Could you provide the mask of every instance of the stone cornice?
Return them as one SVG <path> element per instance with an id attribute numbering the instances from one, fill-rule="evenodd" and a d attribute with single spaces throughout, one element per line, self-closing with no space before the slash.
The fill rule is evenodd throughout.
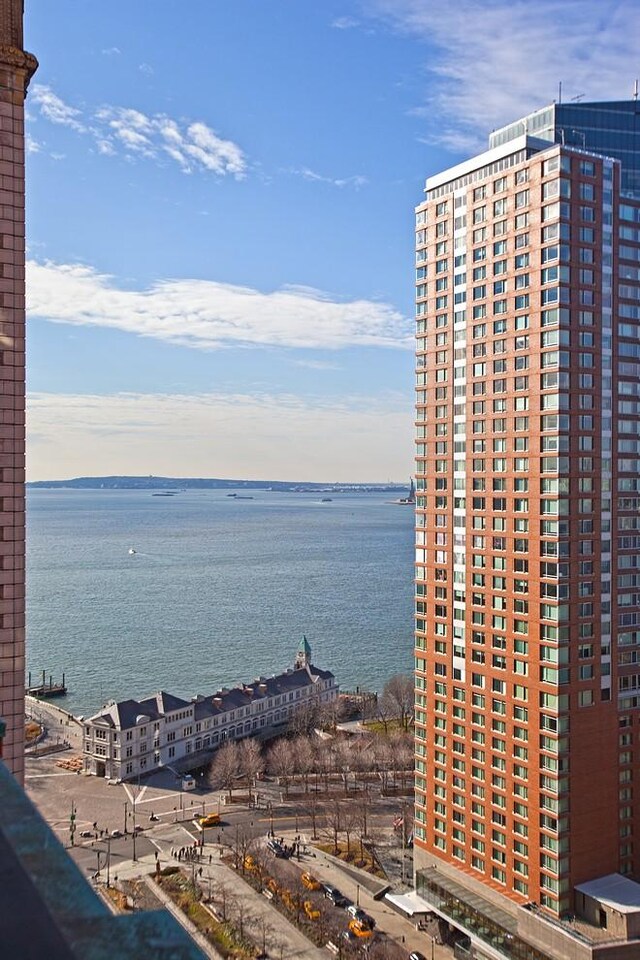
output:
<path id="1" fill-rule="evenodd" d="M 0 43 L 0 65 L 4 65 L 12 67 L 18 70 L 23 70 L 25 74 L 25 93 L 31 78 L 36 71 L 38 66 L 38 62 L 35 56 L 12 45 Z"/>

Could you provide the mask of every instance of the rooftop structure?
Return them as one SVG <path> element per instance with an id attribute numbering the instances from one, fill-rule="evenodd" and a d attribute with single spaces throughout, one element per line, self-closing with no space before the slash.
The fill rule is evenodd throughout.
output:
<path id="1" fill-rule="evenodd" d="M 492 133 L 489 139 L 490 147 L 497 147 L 524 135 L 529 135 L 550 142 L 617 159 L 621 163 L 620 192 L 640 198 L 640 102 L 636 99 L 623 101 L 554 103 Z"/>

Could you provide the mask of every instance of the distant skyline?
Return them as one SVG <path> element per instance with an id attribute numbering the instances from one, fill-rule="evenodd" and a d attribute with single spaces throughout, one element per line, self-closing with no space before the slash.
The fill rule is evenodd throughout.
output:
<path id="1" fill-rule="evenodd" d="M 637 70 L 635 39 L 640 31 L 640 7 L 631 0 L 548 0 L 544 2 L 392 0 L 323 0 L 322 4 L 293 0 L 198 0 L 80 4 L 75 0 L 26 0 L 25 44 L 41 61 L 27 99 L 28 383 L 28 480 L 107 474 L 151 474 L 367 482 L 403 481 L 412 471 L 413 206 L 420 201 L 425 176 L 484 148 L 486 132 L 552 101 L 562 79 L 563 99 L 630 99 Z"/>

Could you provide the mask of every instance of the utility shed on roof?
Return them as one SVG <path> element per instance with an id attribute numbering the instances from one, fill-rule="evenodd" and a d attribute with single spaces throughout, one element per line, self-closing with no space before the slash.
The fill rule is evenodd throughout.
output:
<path id="1" fill-rule="evenodd" d="M 627 939 L 640 938 L 640 884 L 620 874 L 615 873 L 607 875 L 577 886 L 575 890 L 576 912 L 588 922 L 606 929 L 614 936 L 621 936 Z"/>

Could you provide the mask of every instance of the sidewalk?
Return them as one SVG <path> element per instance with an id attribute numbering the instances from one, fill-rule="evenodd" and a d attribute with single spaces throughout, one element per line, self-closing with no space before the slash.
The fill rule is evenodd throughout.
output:
<path id="1" fill-rule="evenodd" d="M 315 946 L 293 925 L 263 897 L 242 879 L 237 872 L 220 861 L 218 845 L 205 844 L 203 860 L 193 865 L 198 883 L 206 894 L 210 879 L 212 885 L 223 883 L 230 892 L 230 898 L 237 902 L 242 913 L 244 929 L 260 949 L 263 941 L 263 920 L 266 925 L 267 952 L 293 960 L 327 960 L 327 951 Z M 154 873 L 156 864 L 155 855 L 148 855 L 137 861 L 125 861 L 117 866 L 117 880 L 127 880 Z M 190 862 L 178 863 L 170 854 L 172 843 L 168 841 L 161 841 L 158 845 L 161 849 L 159 860 L 161 867 L 179 865 L 188 872 L 192 867 Z M 278 941 L 278 950 L 269 949 L 274 934 Z M 201 866 L 203 871 L 202 878 L 197 877 Z M 159 896 L 157 888 L 154 883 L 152 889 Z M 208 861 L 210 853 L 212 857 L 211 866 Z M 233 906 L 230 911 L 233 922 Z M 114 871 L 111 878 L 115 881 Z"/>

